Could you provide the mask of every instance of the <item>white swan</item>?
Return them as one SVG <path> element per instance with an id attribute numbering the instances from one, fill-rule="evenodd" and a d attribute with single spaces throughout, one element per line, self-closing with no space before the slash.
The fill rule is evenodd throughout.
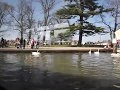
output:
<path id="1" fill-rule="evenodd" d="M 37 52 L 32 52 L 32 55 L 35 56 L 39 56 L 40 55 L 40 51 L 39 53 L 37 49 Z"/>
<path id="2" fill-rule="evenodd" d="M 87 53 L 91 54 L 91 48 L 90 51 Z"/>
<path id="3" fill-rule="evenodd" d="M 113 53 L 112 52 L 111 57 L 120 57 L 120 53 Z"/>
<path id="4" fill-rule="evenodd" d="M 99 48 L 98 51 L 94 52 L 94 54 L 99 55 Z"/>

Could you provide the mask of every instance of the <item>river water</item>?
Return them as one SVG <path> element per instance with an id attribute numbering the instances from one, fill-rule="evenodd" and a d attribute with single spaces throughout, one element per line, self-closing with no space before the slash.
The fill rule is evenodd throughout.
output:
<path id="1" fill-rule="evenodd" d="M 88 53 L 41 53 L 40 57 L 35 57 L 30 54 L 32 53 L 0 53 L 0 90 L 119 90 L 120 88 L 120 58 L 112 58 L 109 53 L 100 53 L 99 57 L 93 54 L 89 55 Z"/>

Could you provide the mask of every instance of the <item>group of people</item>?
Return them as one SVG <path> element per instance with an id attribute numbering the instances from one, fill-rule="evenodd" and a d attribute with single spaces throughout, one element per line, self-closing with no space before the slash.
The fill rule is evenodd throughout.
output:
<path id="1" fill-rule="evenodd" d="M 21 39 L 17 38 L 16 37 L 16 42 L 15 47 L 25 49 L 26 44 L 26 40 L 22 38 Z"/>
<path id="2" fill-rule="evenodd" d="M 32 38 L 29 42 L 29 44 L 32 50 L 34 48 L 39 48 L 40 43 L 38 42 L 40 41 L 36 41 L 33 39 Z"/>
<path id="3" fill-rule="evenodd" d="M 18 48 L 25 49 L 26 45 L 30 45 L 31 50 L 32 49 L 35 48 L 39 48 L 39 41 L 35 41 L 34 39 L 31 39 L 27 41 L 27 40 L 20 38 L 22 39 L 16 38 L 16 42 L 15 46 Z"/>

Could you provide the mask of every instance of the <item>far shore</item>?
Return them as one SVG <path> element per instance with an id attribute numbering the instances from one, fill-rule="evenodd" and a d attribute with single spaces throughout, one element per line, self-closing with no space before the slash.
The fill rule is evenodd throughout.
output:
<path id="1" fill-rule="evenodd" d="M 73 53 L 78 52 L 89 52 L 91 49 L 91 52 L 98 51 L 99 49 L 99 52 L 112 52 L 113 49 L 112 48 L 108 49 L 107 48 L 105 49 L 106 48 L 96 47 L 40 47 L 37 49 L 32 49 L 28 47 L 27 47 L 24 49 L 19 49 L 21 48 L 18 49 L 14 47 L 8 47 L 4 48 L 0 48 L 0 52 L 22 52 L 20 53 L 25 52 L 33 52 L 38 50 L 40 52 L 47 52 L 45 53 L 55 52 L 66 53 L 64 52 L 70 53 L 75 52 Z"/>

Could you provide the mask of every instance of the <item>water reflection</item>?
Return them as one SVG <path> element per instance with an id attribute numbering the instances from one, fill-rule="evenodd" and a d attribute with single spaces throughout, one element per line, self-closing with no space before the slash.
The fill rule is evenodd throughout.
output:
<path id="1" fill-rule="evenodd" d="M 29 53 L 25 53 L 9 54 L 1 53 L 0 56 L 0 84 L 5 87 L 9 90 L 59 90 L 63 89 L 68 90 L 76 90 L 74 89 L 82 90 L 94 88 L 97 90 L 101 89 L 102 90 L 109 90 L 110 86 L 112 90 L 118 89 L 117 88 L 113 86 L 120 83 L 119 77 L 120 79 L 120 59 L 118 58 L 111 58 L 109 53 L 100 53 L 99 57 L 94 55 L 94 54 L 89 55 L 88 53 L 41 53 L 40 57 L 34 57 Z"/>
<path id="2" fill-rule="evenodd" d="M 100 77 L 98 78 L 103 78 L 103 76 L 106 76 L 107 78 L 111 78 L 111 75 L 113 67 L 112 59 L 110 58 L 108 57 L 110 56 L 105 57 L 107 56 L 101 53 L 99 57 L 98 56 L 94 56 L 93 54 L 93 56 L 89 56 L 84 54 L 83 57 L 85 59 L 81 62 L 82 68 L 83 73 L 86 75 L 96 76 L 97 78 Z"/>
<path id="3" fill-rule="evenodd" d="M 114 76 L 117 76 L 115 77 L 120 78 L 120 58 L 113 58 L 114 68 L 113 72 Z"/>

